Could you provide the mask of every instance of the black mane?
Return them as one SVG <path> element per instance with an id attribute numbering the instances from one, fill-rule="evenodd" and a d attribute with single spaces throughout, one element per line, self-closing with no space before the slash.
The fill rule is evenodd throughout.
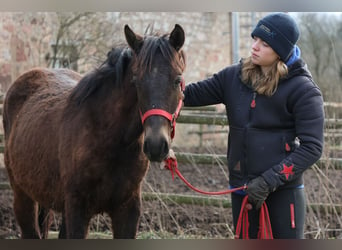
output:
<path id="1" fill-rule="evenodd" d="M 80 81 L 75 87 L 72 91 L 69 98 L 78 104 L 82 103 L 90 96 L 95 92 L 104 84 L 110 79 L 110 81 L 114 86 L 118 86 L 122 83 L 123 77 L 131 61 L 132 57 L 132 52 L 130 48 L 121 46 L 121 47 L 114 48 L 108 52 L 106 61 L 105 61 L 97 68 L 83 77 Z"/>
<path id="2" fill-rule="evenodd" d="M 182 52 L 178 54 L 176 50 L 170 45 L 167 34 L 162 36 L 145 36 L 142 47 L 137 56 L 133 58 L 133 53 L 130 48 L 122 46 L 117 48 L 113 48 L 110 52 L 108 52 L 106 61 L 97 69 L 83 77 L 73 90 L 70 96 L 70 100 L 74 101 L 78 104 L 82 103 L 90 96 L 94 93 L 110 79 L 110 82 L 114 84 L 114 86 L 120 86 L 123 78 L 132 60 L 133 60 L 132 69 L 134 76 L 140 79 L 145 74 L 151 70 L 153 59 L 159 50 L 164 58 L 168 61 L 173 69 L 181 74 L 185 67 L 185 57 Z"/>

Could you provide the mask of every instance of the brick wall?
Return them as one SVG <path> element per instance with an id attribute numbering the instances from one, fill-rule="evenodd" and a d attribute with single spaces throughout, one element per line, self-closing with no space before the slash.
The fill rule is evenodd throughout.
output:
<path id="1" fill-rule="evenodd" d="M 229 34 L 230 26 L 229 13 L 172 12 L 163 12 L 159 13 L 151 12 L 139 12 L 133 13 L 113 13 L 117 18 L 117 25 L 129 24 L 134 31 L 140 33 L 144 33 L 146 28 L 150 23 L 154 29 L 160 31 L 161 33 L 170 32 L 176 23 L 180 24 L 186 32 L 186 38 L 184 47 L 187 57 L 187 68 L 184 76 L 187 82 L 192 81 L 196 81 L 209 75 L 230 63 L 230 47 Z"/>
<path id="2" fill-rule="evenodd" d="M 15 79 L 22 73 L 30 68 L 37 66 L 44 66 L 44 52 L 48 50 L 52 32 L 51 25 L 45 25 L 52 23 L 49 13 L 25 13 L 13 12 L 9 13 L 5 12 L 1 12 L 0 15 L 0 91 L 5 92 L 13 81 Z"/>
<path id="3" fill-rule="evenodd" d="M 187 67 L 184 77 L 187 82 L 197 81 L 213 74 L 228 65 L 232 63 L 232 34 L 231 13 L 227 12 L 218 13 L 192 12 L 118 12 L 114 13 L 101 14 L 101 18 L 107 18 L 117 30 L 111 42 L 115 40 L 124 40 L 123 27 L 127 23 L 137 33 L 144 34 L 147 26 L 151 25 L 161 33 L 170 32 L 177 22 L 185 29 L 186 37 L 184 48 L 187 56 Z M 13 81 L 26 70 L 38 66 L 47 66 L 45 59 L 46 54 L 51 51 L 51 44 L 58 27 L 56 13 L 50 12 L 34 13 L 0 12 L 0 94 L 5 92 Z M 256 19 L 260 17 L 263 13 L 239 13 L 240 35 L 239 56 L 248 56 L 251 42 L 250 33 Z M 192 145 L 198 145 L 198 136 L 188 136 L 187 131 L 192 130 L 198 130 L 198 125 L 178 124 L 176 133 L 175 144 L 185 145 L 181 138 L 187 138 L 186 142 Z M 91 64 L 83 64 L 77 69 L 81 72 L 86 72 L 95 65 Z M 215 143 L 224 144 L 226 140 L 226 135 L 218 137 Z M 80 60 L 89 61 L 86 56 Z M 108 51 L 111 45 L 108 44 Z M 91 32 L 86 30 L 83 32 Z"/>
<path id="4" fill-rule="evenodd" d="M 169 32 L 173 27 L 176 22 L 184 28 L 186 35 L 186 39 L 184 49 L 187 55 L 187 69 L 185 75 L 186 82 L 195 81 L 206 77 L 221 69 L 232 62 L 231 49 L 231 13 L 179 12 L 118 12 L 108 14 L 115 26 L 122 30 L 123 24 L 129 24 L 133 30 L 140 33 L 144 33 L 147 26 L 151 23 L 155 30 L 159 30 L 162 33 Z M 55 13 L 3 12 L 0 15 L 0 91 L 5 92 L 11 83 L 22 73 L 30 68 L 37 66 L 47 66 L 44 57 L 50 51 L 53 35 L 57 29 Z M 245 13 L 239 13 L 240 19 L 240 51 L 241 56 L 247 56 L 250 44 L 250 39 L 249 35 L 252 27 L 252 13 L 249 12 Z M 123 32 L 118 32 L 116 39 L 124 39 Z M 261 12 L 253 15 L 261 16 Z"/>

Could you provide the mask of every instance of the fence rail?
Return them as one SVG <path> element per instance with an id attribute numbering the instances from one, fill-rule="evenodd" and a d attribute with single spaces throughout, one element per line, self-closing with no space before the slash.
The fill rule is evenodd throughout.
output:
<path id="1" fill-rule="evenodd" d="M 175 152 L 175 155 L 179 163 L 203 164 L 222 164 L 227 165 L 227 160 L 226 155 L 222 154 L 203 154 L 184 152 Z M 335 169 L 342 170 L 342 159 L 340 158 L 322 158 L 315 164 L 320 168 L 324 168 L 327 166 L 331 166 Z M 4 147 L 3 145 L 0 145 L 0 153 L 3 153 Z"/>
<path id="2" fill-rule="evenodd" d="M 202 154 L 183 152 L 175 152 L 175 155 L 179 163 L 183 163 L 202 164 L 212 164 L 219 163 L 227 165 L 227 160 L 226 155 L 220 154 Z M 316 162 L 316 164 L 319 168 L 323 168 L 328 166 L 332 166 L 335 169 L 342 170 L 342 159 L 340 158 L 321 158 L 320 160 Z"/>
<path id="3" fill-rule="evenodd" d="M 181 194 L 182 195 L 170 193 L 146 192 L 142 192 L 142 199 L 145 201 L 161 201 L 168 204 L 189 205 L 210 206 L 227 208 L 231 208 L 231 202 L 229 198 L 220 198 L 208 196 L 189 195 Z M 307 204 L 307 209 L 314 209 L 314 210 L 327 213 L 333 210 L 337 212 L 338 214 L 342 214 L 342 204 L 313 203 Z M 0 182 L 0 190 L 10 190 L 11 188 L 9 182 Z"/>
<path id="4" fill-rule="evenodd" d="M 206 196 L 182 195 L 166 193 L 151 193 L 143 192 L 143 199 L 147 201 L 160 200 L 160 201 L 181 204 L 201 205 L 208 206 L 231 207 L 230 199 L 224 198 L 215 198 Z M 187 123 L 205 125 L 216 125 L 225 126 L 229 124 L 225 114 L 215 112 L 216 109 L 212 106 L 206 106 L 208 107 L 194 108 L 186 108 L 176 122 L 183 123 Z M 226 155 L 220 154 L 200 154 L 185 152 L 175 152 L 177 159 L 179 163 L 204 164 L 210 165 L 219 164 L 227 164 Z M 333 209 L 342 215 L 342 204 L 329 204 L 313 203 L 308 205 L 308 207 L 314 209 L 326 212 Z M 319 167 L 333 166 L 335 169 L 342 170 L 342 159 L 336 158 L 328 158 L 326 159 L 321 159 L 315 164 Z M 326 128 L 342 128 L 342 119 L 326 119 L 325 124 Z M 0 190 L 10 189 L 9 183 L 5 182 L 0 182 Z M 4 152 L 4 146 L 0 143 L 0 153 Z M 3 141 L 3 136 L 0 134 L 0 141 Z"/>
<path id="5" fill-rule="evenodd" d="M 181 114 L 177 120 L 178 123 L 184 123 L 214 125 L 219 125 L 224 126 L 228 125 L 228 120 L 226 116 L 226 115 L 214 113 L 191 113 L 185 112 Z M 342 119 L 329 118 L 325 118 L 325 127 L 328 128 L 342 128 Z"/>

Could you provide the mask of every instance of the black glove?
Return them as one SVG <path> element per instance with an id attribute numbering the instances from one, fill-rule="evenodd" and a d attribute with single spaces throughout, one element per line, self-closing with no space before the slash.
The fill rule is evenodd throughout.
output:
<path id="1" fill-rule="evenodd" d="M 266 199 L 268 196 L 270 192 L 270 188 L 266 182 L 265 181 L 263 177 L 259 176 L 259 177 L 252 179 L 247 185 L 247 189 L 246 191 L 248 195 L 248 201 L 253 204 L 256 209 L 260 209 L 263 203 Z"/>

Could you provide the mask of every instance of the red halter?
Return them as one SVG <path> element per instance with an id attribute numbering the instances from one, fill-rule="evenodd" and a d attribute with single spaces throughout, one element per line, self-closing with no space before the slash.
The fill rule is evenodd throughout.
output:
<path id="1" fill-rule="evenodd" d="M 172 114 L 162 109 L 154 109 L 154 108 L 147 111 L 142 115 L 141 110 L 140 112 L 142 124 L 144 124 L 145 121 L 148 117 L 153 116 L 161 116 L 169 120 L 170 121 L 171 131 L 171 139 L 173 139 L 175 134 L 176 119 L 178 118 L 180 111 L 182 107 L 183 103 L 182 99 L 180 99 L 175 112 Z M 184 91 L 185 89 L 185 82 L 183 76 L 180 83 L 181 91 Z"/>

